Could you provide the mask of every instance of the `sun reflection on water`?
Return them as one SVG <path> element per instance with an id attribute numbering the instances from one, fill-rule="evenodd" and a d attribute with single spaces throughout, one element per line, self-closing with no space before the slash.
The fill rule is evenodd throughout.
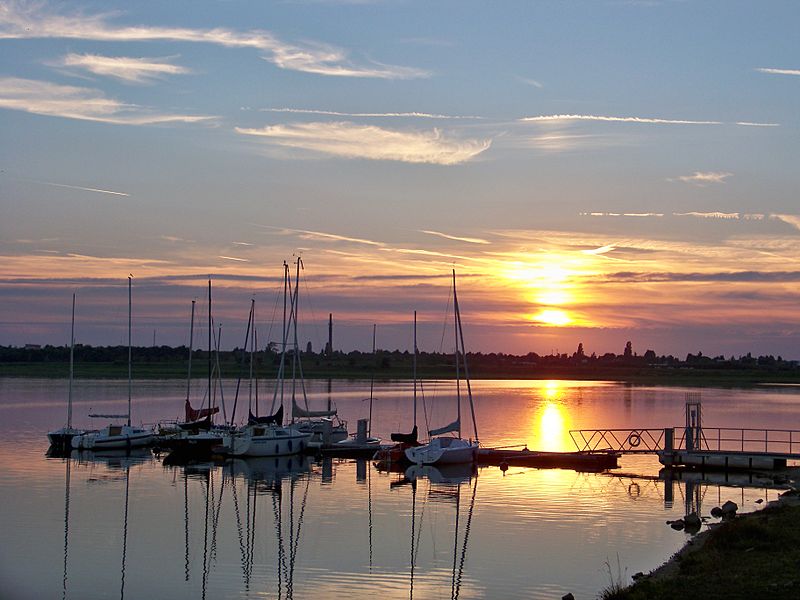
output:
<path id="1" fill-rule="evenodd" d="M 536 434 L 536 441 L 533 449 L 543 451 L 560 452 L 572 450 L 574 446 L 569 435 L 570 423 L 570 416 L 565 405 L 561 399 L 563 391 L 561 381 L 552 380 L 544 383 L 543 387 L 538 390 L 543 401 L 537 408 L 534 419 Z"/>

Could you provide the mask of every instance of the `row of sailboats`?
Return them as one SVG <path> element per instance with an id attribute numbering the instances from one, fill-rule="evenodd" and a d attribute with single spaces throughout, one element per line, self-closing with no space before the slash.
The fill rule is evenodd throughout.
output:
<path id="1" fill-rule="evenodd" d="M 193 349 L 195 300 L 192 304 L 187 392 L 184 404 L 185 420 L 179 423 L 165 444 L 187 455 L 217 453 L 233 456 L 287 456 L 303 452 L 310 447 L 349 442 L 346 423 L 338 419 L 337 411 L 329 405 L 326 410 L 313 410 L 309 408 L 298 341 L 298 327 L 300 272 L 304 266 L 298 256 L 294 281 L 287 263 L 283 264 L 283 323 L 280 362 L 269 415 L 258 416 L 257 383 L 254 415 L 251 395 L 248 410 L 248 423 L 240 428 L 234 426 L 236 402 L 229 422 L 213 426 L 212 419 L 220 410 L 212 399 L 212 350 L 211 281 L 208 290 L 209 350 L 207 405 L 196 410 L 191 404 L 191 361 Z M 411 434 L 391 434 L 397 445 L 375 458 L 392 461 L 404 460 L 414 464 L 448 464 L 473 462 L 479 443 L 454 270 L 452 271 L 453 292 L 456 382 L 456 419 L 447 425 L 429 430 L 429 440 L 423 444 L 418 442 L 416 361 L 418 352 L 416 338 L 416 312 L 414 319 L 414 389 L 413 406 L 414 426 Z M 94 414 L 95 418 L 126 419 L 124 424 L 110 424 L 101 430 L 83 431 L 72 428 L 72 392 L 74 341 L 74 295 L 73 304 L 67 425 L 48 434 L 51 444 L 62 449 L 91 449 L 130 448 L 152 444 L 154 431 L 131 425 L 131 391 L 132 383 L 131 360 L 131 276 L 128 280 L 128 412 L 124 415 Z M 463 439 L 461 426 L 462 372 L 469 402 L 474 438 Z M 255 345 L 254 300 L 251 304 L 245 348 L 251 339 L 250 374 L 252 395 L 253 375 L 253 349 Z M 289 425 L 283 425 L 284 405 L 291 401 L 292 419 Z M 300 395 L 303 402 L 302 408 L 297 402 Z M 370 442 L 377 444 L 376 438 L 369 437 Z"/>

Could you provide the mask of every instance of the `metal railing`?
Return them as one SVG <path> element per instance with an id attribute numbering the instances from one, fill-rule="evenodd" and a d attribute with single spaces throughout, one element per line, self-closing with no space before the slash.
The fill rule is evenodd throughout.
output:
<path id="1" fill-rule="evenodd" d="M 701 445 L 696 450 L 705 451 L 779 455 L 800 458 L 800 431 L 796 430 L 736 428 L 723 428 L 703 427 L 701 434 Z M 680 438 L 676 438 L 676 449 L 685 449 L 686 431 L 682 430 Z"/>
<path id="2" fill-rule="evenodd" d="M 614 429 L 592 430 L 571 430 L 569 433 L 579 452 L 588 452 L 609 451 L 629 453 L 653 453 L 663 449 L 665 429 L 646 429 Z"/>
<path id="3" fill-rule="evenodd" d="M 672 449 L 677 451 L 720 452 L 763 454 L 800 459 L 800 430 L 702 427 L 699 431 L 684 427 L 665 428 L 641 428 L 582 430 L 572 430 L 568 433 L 579 452 L 591 452 L 610 451 L 624 453 L 655 453 L 663 450 L 669 442 L 665 439 L 670 431 L 674 442 Z M 691 441 L 691 447 L 687 447 L 687 441 Z"/>

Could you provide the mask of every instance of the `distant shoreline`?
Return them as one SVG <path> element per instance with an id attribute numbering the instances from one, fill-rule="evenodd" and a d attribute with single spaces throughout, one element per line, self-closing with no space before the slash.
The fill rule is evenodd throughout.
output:
<path id="1" fill-rule="evenodd" d="M 741 369 L 737 370 L 681 367 L 672 368 L 615 366 L 582 368 L 573 366 L 553 367 L 522 366 L 493 368 L 487 365 L 477 365 L 470 369 L 470 379 L 615 381 L 637 385 L 712 387 L 743 387 L 766 384 L 785 385 L 800 385 L 800 371 L 773 371 L 758 369 Z M 304 377 L 308 379 L 372 379 L 382 381 L 412 378 L 412 370 L 405 365 L 374 369 L 373 365 L 352 364 L 337 362 L 303 365 Z M 69 362 L 54 362 L 0 362 L 0 378 L 69 378 Z M 186 362 L 165 361 L 134 364 L 132 371 L 134 379 L 185 379 L 187 375 Z M 79 379 L 126 379 L 128 374 L 127 365 L 116 362 L 81 362 L 74 365 L 74 378 Z M 418 368 L 419 379 L 454 379 L 454 370 L 447 365 L 429 365 Z M 274 365 L 261 365 L 256 369 L 259 379 L 273 379 L 278 373 Z M 223 379 L 239 378 L 241 365 L 222 365 Z M 202 363 L 194 366 L 192 378 L 199 380 L 207 378 L 206 366 Z M 240 375 L 247 377 L 249 372 L 245 369 Z"/>

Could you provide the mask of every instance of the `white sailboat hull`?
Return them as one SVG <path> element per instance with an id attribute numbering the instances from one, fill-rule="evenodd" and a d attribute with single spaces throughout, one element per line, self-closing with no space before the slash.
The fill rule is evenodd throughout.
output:
<path id="1" fill-rule="evenodd" d="M 72 448 L 77 449 L 97 450 L 102 449 L 123 449 L 148 446 L 153 442 L 154 436 L 152 431 L 136 427 L 124 425 L 125 426 L 109 426 L 101 430 L 73 437 L 71 441 Z"/>
<path id="2" fill-rule="evenodd" d="M 270 426 L 248 426 L 244 430 L 225 438 L 224 451 L 233 456 L 248 456 L 253 457 L 276 456 L 288 456 L 303 452 L 308 446 L 310 434 L 301 432 L 293 428 Z"/>
<path id="3" fill-rule="evenodd" d="M 412 463 L 424 465 L 457 464 L 470 463 L 474 462 L 478 443 L 458 438 L 435 438 L 425 445 L 410 447 L 405 450 L 406 458 Z"/>

